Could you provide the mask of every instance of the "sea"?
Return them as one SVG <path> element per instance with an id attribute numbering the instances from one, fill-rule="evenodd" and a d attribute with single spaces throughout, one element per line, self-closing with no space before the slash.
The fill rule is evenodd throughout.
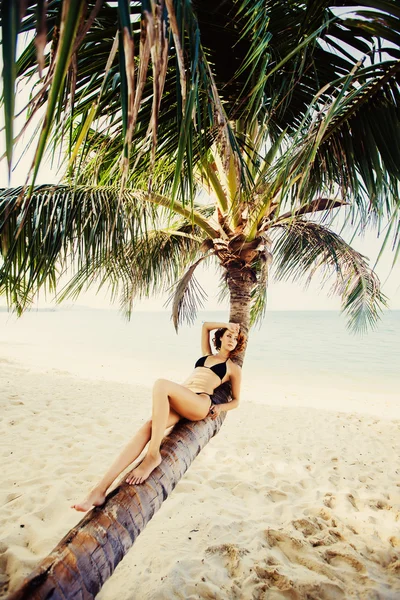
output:
<path id="1" fill-rule="evenodd" d="M 388 398 L 400 405 L 400 354 L 399 350 L 400 330 L 400 311 L 386 311 L 375 329 L 365 334 L 353 334 L 347 329 L 345 317 L 334 311 L 267 311 L 262 326 L 251 329 L 243 370 L 243 396 L 250 401 L 272 404 L 298 404 L 299 400 L 306 405 L 323 406 L 328 395 L 332 405 L 332 393 L 338 398 L 338 408 L 346 406 L 346 399 L 362 402 L 363 398 Z M 201 355 L 200 337 L 202 321 L 226 322 L 228 316 L 224 311 L 200 312 L 193 324 L 183 324 L 176 333 L 168 311 L 152 312 L 133 312 L 130 322 L 117 310 L 76 307 L 32 310 L 18 318 L 4 309 L 0 310 L 0 358 L 11 363 L 44 374 L 54 372 L 97 381 L 102 380 L 144 385 L 150 388 L 156 379 L 162 377 L 181 382 L 189 375 L 197 358 Z"/>

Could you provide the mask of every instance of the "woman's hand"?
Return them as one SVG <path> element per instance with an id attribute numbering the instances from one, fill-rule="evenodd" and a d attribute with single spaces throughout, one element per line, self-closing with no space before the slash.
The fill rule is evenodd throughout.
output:
<path id="1" fill-rule="evenodd" d="M 231 322 L 227 324 L 228 331 L 229 330 L 235 334 L 239 334 L 240 330 L 240 324 L 238 323 L 231 323 Z"/>
<path id="2" fill-rule="evenodd" d="M 210 410 L 208 414 L 211 418 L 213 420 L 214 420 L 218 417 L 222 410 L 220 405 L 214 405 L 212 404 L 210 408 Z"/>

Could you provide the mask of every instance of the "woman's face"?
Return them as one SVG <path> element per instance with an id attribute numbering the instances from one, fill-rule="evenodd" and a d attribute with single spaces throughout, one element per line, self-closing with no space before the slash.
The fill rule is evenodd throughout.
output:
<path id="1" fill-rule="evenodd" d="M 238 335 L 234 333 L 227 329 L 221 338 L 221 348 L 230 352 L 231 352 L 236 348 L 238 341 Z"/>

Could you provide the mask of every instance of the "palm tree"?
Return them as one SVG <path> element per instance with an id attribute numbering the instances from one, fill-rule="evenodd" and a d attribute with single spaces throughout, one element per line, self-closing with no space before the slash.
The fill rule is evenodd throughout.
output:
<path id="1" fill-rule="evenodd" d="M 196 304 L 194 269 L 201 260 L 218 259 L 231 298 L 231 319 L 241 321 L 246 329 L 263 314 L 271 253 L 279 277 L 295 277 L 329 266 L 337 275 L 336 290 L 340 292 L 353 329 L 375 322 L 383 299 L 377 279 L 364 258 L 314 217 L 344 205 L 351 220 L 361 228 L 390 219 L 387 239 L 396 227 L 400 155 L 399 132 L 399 10 L 394 0 L 363 2 L 363 10 L 340 13 L 349 2 L 264 2 L 198 3 L 164 1 L 138 2 L 120 1 L 117 7 L 101 1 L 84 3 L 54 0 L 46 3 L 25 2 L 25 15 L 16 2 L 3 2 L 2 11 L 7 158 L 12 162 L 14 78 L 33 83 L 28 122 L 39 109 L 47 108 L 27 188 L 2 191 L 0 219 L 3 263 L 1 269 L 0 288 L 13 306 L 22 311 L 40 286 L 55 289 L 58 271 L 74 261 L 79 270 L 61 297 L 77 294 L 87 282 L 110 283 L 115 294 L 122 288 L 122 304 L 129 313 L 133 298 L 176 284 L 174 321 L 193 316 Z M 67 172 L 65 186 L 34 188 L 37 171 L 48 142 L 67 145 Z M 17 33 L 37 29 L 37 33 L 15 63 Z M 201 187 L 213 195 L 210 203 L 198 204 L 196 194 Z M 37 59 L 41 76 L 35 75 Z"/>
<path id="2" fill-rule="evenodd" d="M 58 275 L 71 268 L 75 271 L 58 298 L 73 297 L 88 285 L 107 285 L 129 315 L 134 299 L 175 287 L 172 295 L 174 323 L 177 328 L 183 318 L 192 319 L 203 296 L 193 273 L 201 262 L 217 261 L 222 273 L 222 292 L 230 295 L 230 320 L 242 323 L 245 331 L 264 314 L 271 259 L 278 278 L 299 278 L 322 270 L 335 277 L 334 290 L 340 294 L 351 327 L 357 331 L 375 323 L 385 299 L 368 261 L 326 225 L 331 215 L 343 210 L 356 231 L 373 224 L 380 230 L 388 221 L 383 247 L 393 234 L 397 254 L 400 247 L 398 232 L 400 161 L 400 10 L 395 0 L 364 0 L 356 10 L 350 1 L 320 1 L 244 0 L 191 2 L 179 0 L 105 1 L 51 0 L 38 2 L 2 2 L 6 142 L 6 156 L 11 167 L 14 141 L 13 122 L 15 81 L 33 85 L 28 109 L 28 125 L 41 110 L 45 115 L 27 184 L 0 193 L 0 235 L 1 243 L 0 292 L 6 294 L 10 305 L 22 313 L 38 289 L 56 290 Z M 46 148 L 66 147 L 66 178 L 61 186 L 35 186 L 36 176 Z M 19 58 L 15 60 L 17 33 L 37 30 Z"/>

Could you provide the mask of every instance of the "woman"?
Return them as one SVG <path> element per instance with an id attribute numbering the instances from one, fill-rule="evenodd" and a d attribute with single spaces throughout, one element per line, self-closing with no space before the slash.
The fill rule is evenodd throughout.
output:
<path id="1" fill-rule="evenodd" d="M 144 460 L 128 474 L 126 482 L 130 484 L 142 484 L 161 462 L 160 446 L 166 430 L 176 424 L 182 417 L 192 421 L 202 420 L 209 415 L 214 419 L 223 411 L 232 410 L 238 406 L 241 380 L 241 368 L 231 360 L 231 356 L 240 352 L 244 345 L 244 335 L 240 333 L 240 325 L 235 323 L 225 323 L 205 322 L 202 328 L 201 344 L 203 356 L 197 361 L 193 372 L 181 385 L 161 378 L 155 382 L 153 389 L 153 398 L 152 419 L 146 422 L 125 448 L 98 484 L 89 494 L 83 502 L 72 506 L 76 510 L 84 512 L 95 506 L 99 506 L 104 503 L 107 490 L 120 473 L 139 456 L 148 442 L 149 446 Z M 213 405 L 211 397 L 216 387 L 230 380 L 233 400 L 229 403 Z M 209 333 L 217 329 L 213 342 L 218 353 L 212 354 Z"/>

